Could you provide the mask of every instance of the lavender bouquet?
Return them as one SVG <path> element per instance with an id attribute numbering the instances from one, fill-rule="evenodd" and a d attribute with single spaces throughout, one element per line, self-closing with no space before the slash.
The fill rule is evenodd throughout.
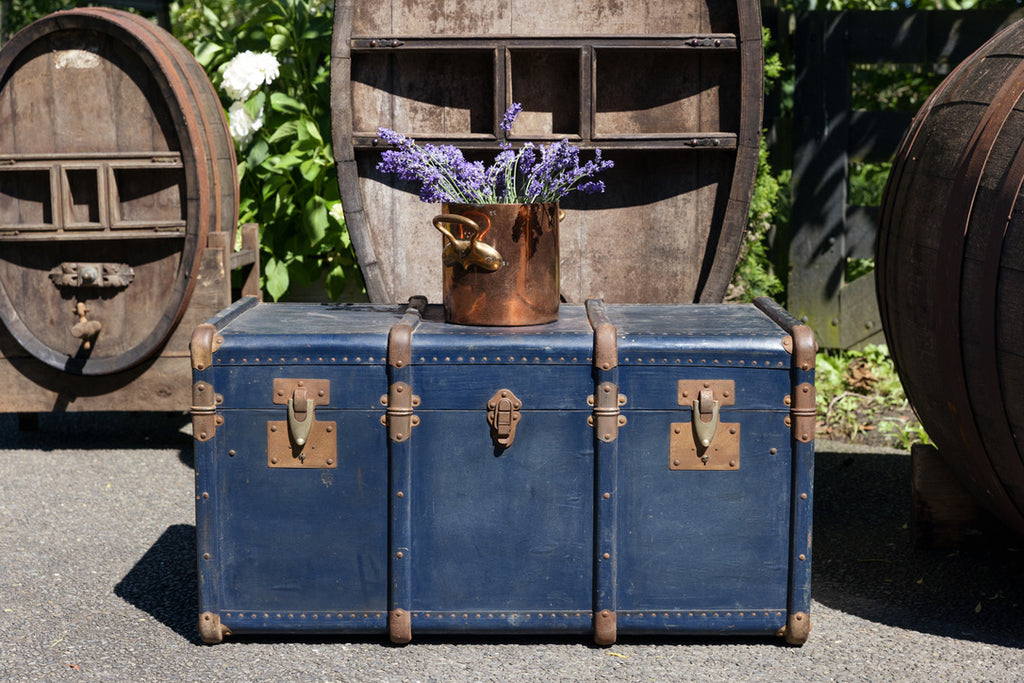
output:
<path id="1" fill-rule="evenodd" d="M 588 194 L 604 192 L 605 188 L 603 181 L 590 180 L 595 174 L 614 166 L 612 160 L 604 160 L 600 149 L 595 149 L 595 158 L 581 166 L 579 149 L 565 139 L 539 147 L 527 141 L 517 152 L 506 142 L 502 142 L 500 151 L 488 168 L 481 161 L 468 162 L 459 149 L 450 145 L 417 145 L 414 140 L 387 128 L 379 128 L 377 137 L 394 148 L 384 151 L 377 167 L 381 172 L 397 174 L 402 180 L 421 182 L 420 200 L 430 203 L 490 204 L 521 204 L 554 202 L 575 189 Z M 513 103 L 503 117 L 501 127 L 507 134 L 523 107 L 518 103 Z"/>

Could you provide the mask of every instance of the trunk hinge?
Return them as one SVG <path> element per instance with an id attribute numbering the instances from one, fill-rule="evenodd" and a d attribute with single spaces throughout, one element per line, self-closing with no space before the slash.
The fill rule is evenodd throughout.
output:
<path id="1" fill-rule="evenodd" d="M 815 388 L 813 384 L 803 383 L 794 387 L 794 395 L 791 401 L 791 423 L 793 436 L 800 442 L 807 443 L 813 440 L 816 427 L 816 411 Z"/>
<path id="2" fill-rule="evenodd" d="M 402 381 L 392 381 L 388 388 L 388 393 L 380 398 L 381 404 L 387 408 L 386 413 L 381 418 L 381 423 L 387 427 L 390 440 L 394 442 L 402 442 L 408 439 L 413 428 L 419 424 L 420 420 L 414 413 L 414 408 L 420 406 L 420 397 L 414 394 L 410 385 Z M 413 333 L 420 322 L 427 304 L 427 298 L 420 296 L 410 297 L 408 306 L 400 321 L 391 327 L 388 338 L 388 364 L 392 370 L 388 374 L 406 372 L 412 361 L 412 339 Z"/>
<path id="3" fill-rule="evenodd" d="M 394 382 L 389 387 L 388 394 L 381 397 L 380 401 L 387 409 L 385 415 L 381 417 L 381 423 L 388 427 L 388 434 L 390 439 L 395 442 L 402 442 L 409 438 L 412 428 L 419 424 L 420 418 L 414 414 L 414 408 L 420 406 L 420 397 L 413 394 L 411 387 L 403 382 Z"/>
<path id="4" fill-rule="evenodd" d="M 608 318 L 603 300 L 598 299 L 586 301 L 586 309 L 589 321 L 593 330 L 593 365 L 598 378 L 608 378 L 599 383 L 593 395 L 588 396 L 588 405 L 593 406 L 593 414 L 588 417 L 588 424 L 594 427 L 597 438 L 606 443 L 616 441 L 618 434 L 618 428 L 626 424 L 627 418 L 620 413 L 620 408 L 627 403 L 627 396 L 619 394 L 618 385 L 609 379 L 617 379 L 612 372 L 618 367 L 617 329 Z"/>
<path id="5" fill-rule="evenodd" d="M 596 433 L 600 441 L 611 442 L 617 438 L 619 427 L 627 424 L 627 419 L 620 411 L 620 407 L 627 403 L 627 397 L 623 394 L 619 394 L 617 385 L 611 382 L 602 382 L 598 387 L 595 395 L 588 396 L 588 405 L 593 406 L 593 414 L 588 417 L 588 424 L 595 427 Z"/>
<path id="6" fill-rule="evenodd" d="M 217 426 L 223 424 L 223 416 L 217 414 L 216 409 L 223 401 L 223 397 L 215 392 L 211 384 L 203 381 L 194 382 L 192 390 L 192 400 L 191 413 L 194 437 L 197 441 L 204 442 L 213 438 Z"/>
<path id="7" fill-rule="evenodd" d="M 794 386 L 790 403 L 791 409 L 790 423 L 795 440 L 805 443 L 813 441 L 816 430 L 816 393 L 814 383 L 806 382 Z M 784 347 L 792 354 L 792 365 L 802 373 L 813 372 L 815 365 L 817 346 L 812 329 L 805 325 L 796 325 L 790 329 L 790 336 L 783 340 Z"/>
<path id="8" fill-rule="evenodd" d="M 797 377 L 794 381 L 808 379 L 812 381 L 799 383 L 793 388 L 794 394 L 785 398 L 791 409 L 790 415 L 786 417 L 786 424 L 791 427 L 793 438 L 802 443 L 813 442 L 816 430 L 816 415 L 815 388 L 813 382 L 813 373 L 815 368 L 818 346 L 812 329 L 767 297 L 760 297 L 754 301 L 754 305 L 789 334 L 782 339 L 782 346 L 791 356 L 791 369 Z"/>

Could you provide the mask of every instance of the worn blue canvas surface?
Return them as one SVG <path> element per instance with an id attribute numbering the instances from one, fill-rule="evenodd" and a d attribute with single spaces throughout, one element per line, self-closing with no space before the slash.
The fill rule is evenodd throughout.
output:
<path id="1" fill-rule="evenodd" d="M 526 328 L 482 328 L 444 324 L 440 307 L 259 304 L 245 299 L 209 323 L 219 341 L 194 381 L 212 386 L 217 405 L 200 412 L 217 423 L 196 446 L 201 631 L 208 641 L 230 634 L 295 631 L 387 634 L 400 641 L 421 632 L 597 632 L 599 641 L 630 633 L 785 633 L 793 643 L 804 639 L 809 600 L 813 442 L 793 435 L 793 387 L 813 385 L 813 367 L 795 368 L 786 313 L 744 305 L 621 305 L 563 306 L 558 323 Z M 275 381 L 329 381 L 329 392 L 313 408 L 314 431 L 330 441 L 330 462 L 292 462 L 297 446 L 281 455 L 278 426 L 295 439 L 286 404 L 274 402 Z M 720 404 L 710 450 L 685 451 L 681 444 L 695 444 L 691 384 L 706 381 Z M 505 390 L 517 401 L 513 440 L 505 447 L 487 411 Z M 601 368 L 594 351 L 596 323 L 614 325 L 614 362 Z M 389 333 L 398 324 L 412 332 L 408 361 L 389 363 Z M 393 387 L 400 385 L 416 397 L 404 424 Z M 617 391 L 616 405 L 601 419 L 600 391 Z"/>

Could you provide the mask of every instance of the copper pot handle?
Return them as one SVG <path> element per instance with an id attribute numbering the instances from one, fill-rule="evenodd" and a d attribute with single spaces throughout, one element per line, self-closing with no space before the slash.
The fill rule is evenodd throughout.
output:
<path id="1" fill-rule="evenodd" d="M 467 269 L 473 266 L 489 271 L 496 271 L 502 266 L 503 260 L 499 252 L 492 246 L 476 240 L 480 233 L 479 225 L 471 219 L 464 216 L 453 214 L 439 214 L 432 219 L 432 224 L 448 241 L 443 253 L 442 258 L 445 267 L 458 264 Z M 470 238 L 456 238 L 446 224 L 456 224 L 464 226 L 472 230 Z"/>
<path id="2" fill-rule="evenodd" d="M 558 218 L 560 224 L 565 219 L 566 215 L 565 211 L 561 209 L 559 209 Z"/>

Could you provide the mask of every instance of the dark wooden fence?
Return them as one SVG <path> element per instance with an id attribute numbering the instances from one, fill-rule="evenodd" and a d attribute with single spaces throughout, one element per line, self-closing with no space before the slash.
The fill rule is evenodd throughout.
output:
<path id="1" fill-rule="evenodd" d="M 924 64 L 944 72 L 960 62 L 1001 28 L 1024 16 L 1023 11 L 819 11 L 788 15 L 765 9 L 764 16 L 785 55 L 791 51 L 796 70 L 792 131 L 777 131 L 776 140 L 792 139 L 792 209 L 788 250 L 788 308 L 815 329 L 822 347 L 847 348 L 883 341 L 872 274 L 847 282 L 847 259 L 873 257 L 877 208 L 848 204 L 849 163 L 889 161 L 894 153 L 915 112 L 855 111 L 851 103 L 851 66 L 857 64 Z M 785 161 L 788 150 L 778 148 L 774 156 Z"/>

